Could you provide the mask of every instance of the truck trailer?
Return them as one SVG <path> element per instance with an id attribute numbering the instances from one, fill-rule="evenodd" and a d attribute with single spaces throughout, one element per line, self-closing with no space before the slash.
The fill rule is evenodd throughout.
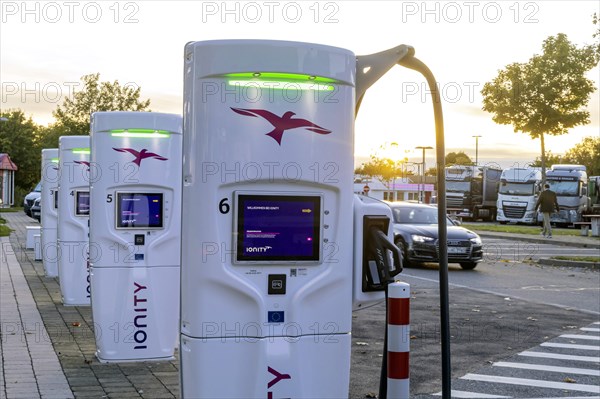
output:
<path id="1" fill-rule="evenodd" d="M 454 165 L 446 168 L 445 173 L 447 204 L 448 213 L 453 214 L 462 218 L 474 220 L 481 219 L 491 221 L 495 220 L 497 209 L 498 187 L 502 170 L 497 168 L 486 166 Z"/>

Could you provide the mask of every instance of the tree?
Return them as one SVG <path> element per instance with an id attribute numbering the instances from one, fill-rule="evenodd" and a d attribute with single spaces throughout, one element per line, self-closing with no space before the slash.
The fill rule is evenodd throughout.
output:
<path id="1" fill-rule="evenodd" d="M 363 175 L 373 177 L 378 177 L 382 182 L 388 183 L 393 179 L 402 175 L 402 162 L 395 162 L 388 158 L 379 158 L 374 155 L 371 155 L 371 161 L 364 163 L 360 167 L 355 169 L 355 174 Z"/>
<path id="2" fill-rule="evenodd" d="M 447 166 L 454 165 L 473 165 L 473 162 L 467 154 L 462 151 L 458 151 L 460 152 L 451 152 L 445 155 L 445 163 Z"/>
<path id="3" fill-rule="evenodd" d="M 560 155 L 554 154 L 553 155 L 551 151 L 547 151 L 545 155 L 545 161 L 547 165 L 551 165 L 565 163 L 569 163 L 569 162 L 565 157 Z M 539 156 L 528 166 L 535 167 L 541 167 L 542 165 L 542 160 L 540 156 Z"/>
<path id="4" fill-rule="evenodd" d="M 579 164 L 586 166 L 587 172 L 590 176 L 600 175 L 600 137 L 585 137 L 582 141 L 566 152 L 565 157 L 570 163 Z"/>
<path id="5" fill-rule="evenodd" d="M 565 34 L 560 33 L 556 36 L 550 36 L 543 43 L 543 53 L 532 57 L 527 63 L 512 63 L 498 73 L 497 77 L 485 84 L 481 92 L 483 96 L 483 110 L 492 113 L 494 122 L 501 124 L 512 124 L 515 132 L 528 133 L 532 139 L 540 138 L 542 175 L 545 180 L 545 155 L 544 134 L 558 135 L 567 134 L 570 128 L 590 123 L 589 113 L 585 108 L 589 101 L 591 93 L 595 90 L 593 81 L 584 75 L 598 64 L 599 54 L 598 47 L 594 45 L 578 48 L 570 42 Z"/>
<path id="6" fill-rule="evenodd" d="M 8 119 L 0 122 L 0 148 L 3 153 L 8 153 L 13 162 L 17 165 L 18 169 L 15 175 L 15 203 L 20 204 L 24 195 L 28 193 L 40 180 L 41 156 L 41 149 L 36 141 L 38 131 L 40 127 L 34 123 L 31 117 L 26 117 L 22 110 L 16 109 L 1 112 L 0 117 Z"/>
<path id="7" fill-rule="evenodd" d="M 562 156 L 553 154 L 549 150 L 546 154 L 546 161 L 548 165 L 559 164 L 577 164 L 586 166 L 588 176 L 600 175 L 600 137 L 585 137 L 582 141 L 570 149 Z M 541 166 L 541 160 L 538 156 L 530 166 L 539 167 Z"/>
<path id="8" fill-rule="evenodd" d="M 117 80 L 113 82 L 100 82 L 100 73 L 82 76 L 82 80 L 84 87 L 81 91 L 76 91 L 71 98 L 66 98 L 60 106 L 59 104 L 53 114 L 56 121 L 56 129 L 60 130 L 61 135 L 89 135 L 90 117 L 93 112 L 104 111 L 149 111 L 150 100 L 140 101 L 141 87 L 121 86 Z"/>

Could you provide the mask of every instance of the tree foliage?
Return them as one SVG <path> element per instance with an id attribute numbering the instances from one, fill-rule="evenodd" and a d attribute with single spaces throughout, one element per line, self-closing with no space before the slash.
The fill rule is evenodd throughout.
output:
<path id="1" fill-rule="evenodd" d="M 378 178 L 384 182 L 389 182 L 395 178 L 402 176 L 403 171 L 402 168 L 402 162 L 398 161 L 396 162 L 388 158 L 381 158 L 371 155 L 371 159 L 368 163 L 363 163 L 360 167 L 355 169 L 355 174 Z"/>
<path id="2" fill-rule="evenodd" d="M 545 175 L 545 157 L 544 134 L 557 135 L 567 134 L 570 128 L 590 123 L 589 113 L 586 109 L 591 93 L 595 90 L 593 81 L 585 77 L 586 73 L 598 64 L 599 54 L 597 45 L 590 45 L 579 48 L 570 42 L 565 34 L 560 33 L 556 36 L 550 36 L 543 43 L 542 54 L 536 54 L 526 63 L 512 63 L 505 67 L 492 81 L 485 84 L 482 90 L 484 110 L 493 114 L 492 120 L 500 124 L 511 124 L 516 132 L 528 133 L 533 139 L 540 138 L 542 170 Z"/>
<path id="3" fill-rule="evenodd" d="M 587 174 L 591 176 L 600 175 L 600 137 L 593 137 L 586 137 L 579 143 L 570 149 L 562 156 L 553 154 L 550 152 L 546 152 L 546 160 L 548 165 L 559 164 L 576 164 L 586 166 Z M 541 166 L 541 160 L 538 156 L 531 165 L 537 167 Z"/>
<path id="4" fill-rule="evenodd" d="M 18 169 L 15 174 L 15 204 L 20 204 L 22 200 L 22 196 L 30 191 L 40 181 L 41 149 L 37 141 L 40 127 L 34 123 L 31 117 L 26 117 L 22 110 L 11 110 L 3 111 L 0 116 L 8 120 L 0 122 L 0 151 L 4 153 L 8 153 L 11 159 L 16 165 Z"/>
<path id="5" fill-rule="evenodd" d="M 83 89 L 74 93 L 72 98 L 66 98 L 60 106 L 59 104 L 53 114 L 56 124 L 50 132 L 58 132 L 62 135 L 89 135 L 90 118 L 92 113 L 102 111 L 149 111 L 150 100 L 140 100 L 141 88 L 137 86 L 121 86 L 117 80 L 113 82 L 100 82 L 100 73 L 82 76 Z"/>
<path id="6" fill-rule="evenodd" d="M 446 166 L 455 165 L 473 165 L 473 161 L 471 159 L 467 154 L 462 151 L 458 151 L 460 152 L 451 152 L 445 155 L 445 162 Z"/>

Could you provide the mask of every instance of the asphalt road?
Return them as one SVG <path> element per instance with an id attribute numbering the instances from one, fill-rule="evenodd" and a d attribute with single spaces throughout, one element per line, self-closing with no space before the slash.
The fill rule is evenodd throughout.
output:
<path id="1" fill-rule="evenodd" d="M 592 269 L 541 266 L 536 263 L 522 260 L 530 256 L 515 255 L 514 249 L 530 244 L 506 240 L 484 240 L 501 249 L 502 256 L 490 256 L 473 271 L 463 271 L 457 263 L 449 266 L 451 347 L 452 359 L 453 397 L 523 397 L 600 397 L 600 375 L 593 374 L 600 369 L 599 342 L 560 337 L 564 335 L 589 334 L 597 338 L 600 333 L 580 330 L 600 321 L 600 272 Z M 438 267 L 434 263 L 406 269 L 400 276 L 402 280 L 411 284 L 411 397 L 425 398 L 441 391 L 440 341 Z M 383 338 L 384 305 L 356 312 L 354 316 L 351 391 L 350 398 L 362 398 L 377 393 Z M 587 361 L 536 357 L 521 355 L 525 353 L 550 350 L 565 355 L 592 357 Z M 560 251 L 581 254 L 582 249 L 542 244 L 534 244 L 537 255 Z M 546 347 L 541 344 L 577 345 L 582 342 L 594 347 L 583 349 Z M 542 370 L 526 370 L 518 367 L 532 363 Z M 591 370 L 592 375 L 576 374 L 578 369 Z M 558 388 L 549 388 L 548 380 L 556 382 Z M 551 368 L 562 367 L 562 373 Z"/>

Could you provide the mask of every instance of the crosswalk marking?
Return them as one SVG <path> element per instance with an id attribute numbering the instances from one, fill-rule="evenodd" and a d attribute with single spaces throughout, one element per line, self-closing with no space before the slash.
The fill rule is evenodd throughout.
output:
<path id="1" fill-rule="evenodd" d="M 551 342 L 545 342 L 540 344 L 540 346 L 547 347 L 561 348 L 570 349 L 576 349 L 585 350 L 600 351 L 600 346 L 589 345 L 571 344 L 567 344 Z"/>
<path id="2" fill-rule="evenodd" d="M 519 363 L 511 362 L 497 362 L 492 365 L 498 367 L 514 368 L 530 370 L 534 370 L 556 372 L 571 374 L 584 375 L 596 376 L 600 377 L 600 370 L 596 369 L 591 369 L 575 368 L 554 366 L 550 366 L 538 364 Z"/>
<path id="3" fill-rule="evenodd" d="M 454 398 L 491 398 L 513 398 L 509 396 L 502 396 L 494 395 L 479 393 L 465 391 L 455 390 L 451 390 L 451 397 Z M 441 392 L 434 394 L 434 396 L 441 396 Z"/>
<path id="4" fill-rule="evenodd" d="M 579 335 L 575 334 L 564 334 L 566 335 L 561 335 L 558 337 L 565 338 L 574 339 L 593 340 L 599 340 L 600 342 L 600 336 Z"/>
<path id="5" fill-rule="evenodd" d="M 578 384 L 559 382 L 555 382 L 539 380 L 498 376 L 475 374 L 468 374 L 461 378 L 462 379 L 486 382 L 530 386 L 544 388 L 558 389 L 583 392 L 594 393 L 600 394 L 600 387 L 595 385 Z"/>
<path id="6" fill-rule="evenodd" d="M 585 356 L 565 355 L 552 353 L 542 352 L 525 351 L 518 354 L 521 356 L 535 357 L 542 358 L 558 359 L 563 360 L 573 360 L 578 361 L 600 363 L 600 356 Z"/>
<path id="7" fill-rule="evenodd" d="M 584 328 L 580 328 L 581 331 L 592 332 L 600 332 L 600 328 L 582 327 Z"/>

